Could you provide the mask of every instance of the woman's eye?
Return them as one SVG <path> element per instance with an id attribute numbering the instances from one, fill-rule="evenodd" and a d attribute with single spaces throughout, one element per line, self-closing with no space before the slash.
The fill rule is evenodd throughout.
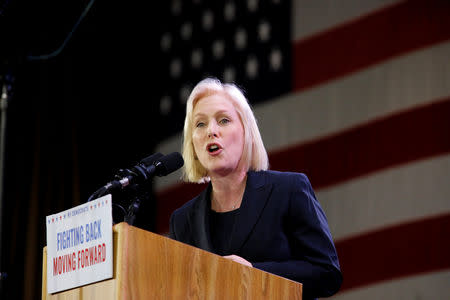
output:
<path id="1" fill-rule="evenodd" d="M 225 124 L 229 123 L 231 121 L 229 119 L 223 118 L 225 119 L 221 119 L 219 122 L 219 123 L 224 125 Z"/>
<path id="2" fill-rule="evenodd" d="M 203 122 L 198 122 L 196 125 L 197 128 L 202 127 L 205 125 Z"/>

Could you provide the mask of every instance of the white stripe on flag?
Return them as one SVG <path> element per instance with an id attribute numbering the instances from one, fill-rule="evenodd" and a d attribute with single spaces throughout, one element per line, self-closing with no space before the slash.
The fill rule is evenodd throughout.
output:
<path id="1" fill-rule="evenodd" d="M 362 234 L 366 232 L 435 215 L 439 215 L 450 211 L 450 202 L 448 198 L 450 194 L 450 185 L 448 184 L 450 171 L 450 155 L 445 155 L 408 164 L 394 168 L 388 169 L 341 184 L 332 187 L 319 190 L 316 195 L 327 216 L 334 240 L 340 239 Z"/>

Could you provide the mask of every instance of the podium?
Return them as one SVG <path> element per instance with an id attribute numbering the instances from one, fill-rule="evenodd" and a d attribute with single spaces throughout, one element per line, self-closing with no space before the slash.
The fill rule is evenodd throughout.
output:
<path id="1" fill-rule="evenodd" d="M 302 284 L 260 270 L 240 264 L 203 250 L 182 243 L 163 236 L 140 229 L 123 222 L 113 227 L 114 258 L 113 269 L 113 278 L 53 294 L 47 294 L 46 268 L 47 250 L 45 246 L 43 252 L 42 299 L 78 299 L 82 300 L 95 299 L 224 299 L 302 299 Z"/>

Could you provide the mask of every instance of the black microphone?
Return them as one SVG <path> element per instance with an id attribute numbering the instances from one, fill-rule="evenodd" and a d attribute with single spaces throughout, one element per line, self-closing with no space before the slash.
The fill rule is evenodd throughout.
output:
<path id="1" fill-rule="evenodd" d="M 110 182 L 96 191 L 89 197 L 88 202 L 93 200 L 104 195 L 113 191 L 123 188 L 131 183 L 140 182 L 144 181 L 149 178 L 147 170 L 155 161 L 163 157 L 163 154 L 159 153 L 155 153 L 141 160 L 137 165 L 130 169 L 120 169 L 119 174 L 115 175 L 116 180 Z"/>
<path id="2" fill-rule="evenodd" d="M 92 200 L 115 190 L 122 189 L 131 184 L 139 184 L 144 182 L 155 176 L 165 176 L 177 170 L 183 166 L 184 160 L 179 152 L 174 152 L 165 156 L 160 153 L 156 153 L 148 157 L 143 159 L 135 166 L 129 169 L 119 170 L 119 174 L 114 177 L 118 178 L 108 183 L 89 197 L 88 202 Z"/>
<path id="3" fill-rule="evenodd" d="M 160 176 L 165 176 L 179 169 L 184 165 L 184 161 L 180 153 L 178 152 L 173 152 L 163 157 L 158 160 L 158 158 L 153 164 L 153 165 L 148 168 L 148 172 L 153 175 Z"/>
<path id="4" fill-rule="evenodd" d="M 109 183 L 104 186 L 106 192 L 120 188 L 124 188 L 131 184 L 135 184 L 141 183 L 148 180 L 151 176 L 153 172 L 154 165 L 160 159 L 164 157 L 162 153 L 155 153 L 143 159 L 135 166 L 130 169 L 123 169 L 119 170 L 119 174 L 116 175 L 116 180 Z"/>
<path id="5" fill-rule="evenodd" d="M 107 190 L 115 187 L 120 187 L 124 188 L 130 184 L 138 184 L 144 182 L 148 180 L 154 176 L 165 176 L 177 170 L 183 166 L 184 162 L 183 158 L 179 152 L 174 152 L 164 156 L 160 153 L 156 153 L 140 161 L 140 163 L 132 168 L 131 169 L 121 170 L 122 178 L 119 176 L 118 180 L 108 183 L 105 187 Z"/>

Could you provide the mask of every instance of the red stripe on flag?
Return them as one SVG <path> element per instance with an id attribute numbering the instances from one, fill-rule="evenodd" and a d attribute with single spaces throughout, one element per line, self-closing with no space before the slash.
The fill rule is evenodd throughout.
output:
<path id="1" fill-rule="evenodd" d="M 297 91 L 305 89 L 348 74 L 401 54 L 450 39 L 450 1 L 444 0 L 434 0 L 430 1 L 407 1 L 389 7 L 352 22 L 300 41 L 293 43 L 293 89 Z"/>
<path id="2" fill-rule="evenodd" d="M 336 246 L 344 279 L 341 291 L 402 277 L 428 272 L 432 272 L 450 268 L 450 220 L 450 214 L 416 221 L 387 228 L 374 232 L 336 242 Z"/>
<path id="3" fill-rule="evenodd" d="M 319 140 L 291 147 L 271 154 L 269 159 L 272 169 L 284 171 L 294 171 L 306 173 L 310 180 L 315 189 L 326 187 L 360 176 L 394 166 L 433 156 L 439 155 L 450 152 L 450 98 L 423 106 L 418 107 L 371 122 L 365 125 L 356 127 Z"/>

